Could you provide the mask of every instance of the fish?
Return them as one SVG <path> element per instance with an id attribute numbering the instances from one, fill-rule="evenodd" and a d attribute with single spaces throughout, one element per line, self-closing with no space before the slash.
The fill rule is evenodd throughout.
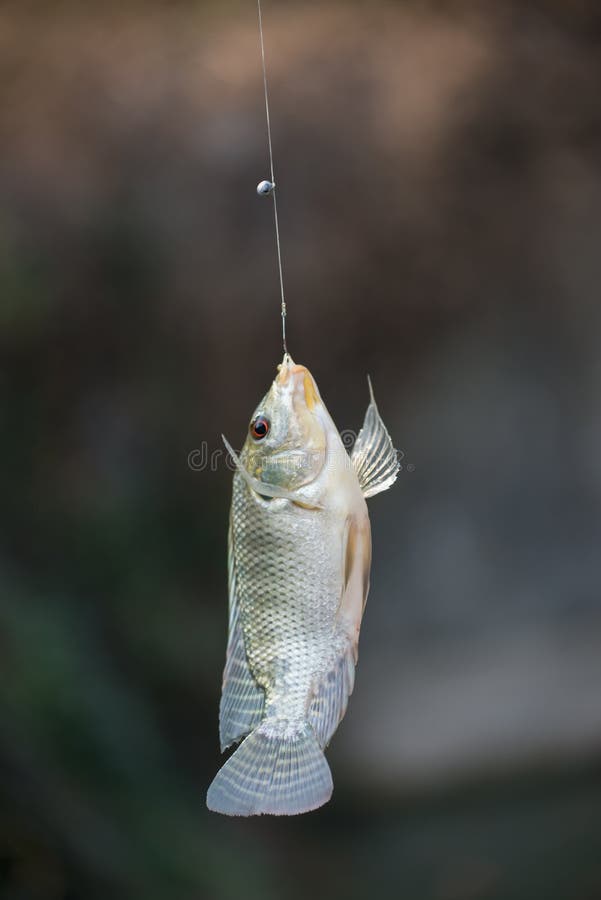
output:
<path id="1" fill-rule="evenodd" d="M 240 456 L 223 437 L 235 466 L 228 540 L 229 628 L 219 716 L 221 750 L 240 744 L 211 781 L 206 802 L 211 811 L 231 816 L 302 814 L 323 806 L 333 794 L 333 779 L 324 751 L 345 714 L 354 683 L 360 627 L 369 588 L 371 557 L 371 531 L 366 499 L 389 488 L 397 478 L 399 458 L 379 413 L 370 381 L 370 403 L 350 456 L 308 369 L 285 354 L 270 389 L 254 411 Z"/>

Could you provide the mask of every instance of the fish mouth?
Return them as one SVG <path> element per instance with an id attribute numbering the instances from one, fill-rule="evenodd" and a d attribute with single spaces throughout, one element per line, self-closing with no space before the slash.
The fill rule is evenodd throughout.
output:
<path id="1" fill-rule="evenodd" d="M 289 354 L 285 352 L 282 362 L 277 367 L 278 374 L 276 378 L 276 383 L 282 387 L 288 384 L 290 377 L 298 370 L 304 369 L 304 367 L 296 365 Z"/>
<path id="2" fill-rule="evenodd" d="M 278 374 L 276 378 L 276 383 L 279 387 L 288 388 L 291 392 L 294 398 L 304 399 L 304 404 L 312 412 L 321 400 L 315 381 L 307 368 L 303 365 L 295 364 L 291 357 L 286 352 L 282 362 L 278 367 Z"/>

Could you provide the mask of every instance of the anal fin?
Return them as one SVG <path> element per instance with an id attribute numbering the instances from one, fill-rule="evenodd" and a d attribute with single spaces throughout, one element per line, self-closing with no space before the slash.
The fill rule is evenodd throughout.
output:
<path id="1" fill-rule="evenodd" d="M 355 669 L 355 653 L 353 645 L 349 642 L 347 647 L 341 654 L 333 667 L 322 680 L 312 701 L 309 711 L 309 720 L 316 734 L 319 744 L 322 748 L 326 747 L 337 728 L 346 711 L 349 697 L 354 687 Z"/>

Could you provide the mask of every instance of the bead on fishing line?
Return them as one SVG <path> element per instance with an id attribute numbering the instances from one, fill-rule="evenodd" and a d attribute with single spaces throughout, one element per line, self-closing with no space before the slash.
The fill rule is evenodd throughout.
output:
<path id="1" fill-rule="evenodd" d="M 259 196 L 266 196 L 271 194 L 275 188 L 275 184 L 272 182 L 267 180 L 263 180 L 258 184 L 256 189 Z"/>

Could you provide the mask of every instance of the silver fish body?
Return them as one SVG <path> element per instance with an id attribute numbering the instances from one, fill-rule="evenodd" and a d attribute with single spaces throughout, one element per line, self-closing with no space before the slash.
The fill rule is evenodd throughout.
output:
<path id="1" fill-rule="evenodd" d="M 294 505 L 285 500 L 257 501 L 240 475 L 235 475 L 232 511 L 233 539 L 236 557 L 237 585 L 247 659 L 255 679 L 265 692 L 265 720 L 275 725 L 283 720 L 292 728 L 297 723 L 306 721 L 316 688 L 346 650 L 350 638 L 336 616 L 343 593 L 343 543 L 345 519 L 344 511 L 326 509 L 318 516 L 314 510 Z M 367 541 L 369 537 L 369 522 L 365 508 L 364 526 Z M 271 507 L 279 503 L 283 505 L 278 511 L 272 511 Z"/>
<path id="2" fill-rule="evenodd" d="M 332 777 L 323 752 L 343 716 L 353 687 L 360 625 L 368 590 L 371 549 L 370 527 L 365 497 L 387 488 L 394 481 L 398 467 L 396 455 L 372 397 L 364 425 L 350 459 L 308 370 L 285 357 L 273 386 L 257 409 L 240 459 L 230 450 L 236 461 L 229 538 L 230 588 L 229 638 L 220 711 L 221 749 L 246 738 L 215 777 L 207 796 L 208 808 L 230 815 L 295 814 L 315 809 L 332 796 Z"/>

